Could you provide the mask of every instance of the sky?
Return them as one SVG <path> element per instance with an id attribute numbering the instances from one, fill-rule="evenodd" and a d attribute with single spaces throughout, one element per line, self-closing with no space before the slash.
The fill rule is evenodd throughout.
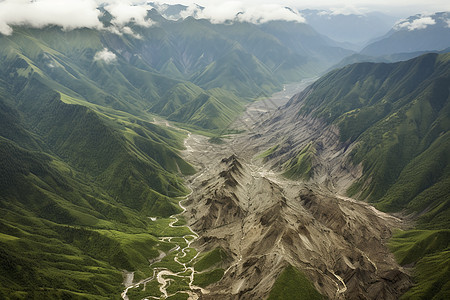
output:
<path id="1" fill-rule="evenodd" d="M 217 24 L 235 16 L 239 12 L 239 20 L 251 22 L 262 22 L 281 19 L 302 22 L 306 21 L 302 15 L 294 12 L 285 7 L 300 9 L 326 9 L 335 14 L 347 14 L 351 13 L 362 14 L 373 11 L 379 11 L 402 18 L 419 13 L 432 13 L 438 11 L 450 11 L 450 0 L 378 0 L 374 1 L 362 0 L 242 0 L 167 0 L 155 2 L 174 4 L 178 3 L 190 6 L 184 13 L 184 16 L 193 15 L 199 18 L 206 18 Z M 125 33 L 130 30 L 125 24 L 132 20 L 141 26 L 152 26 L 154 22 L 145 19 L 146 11 L 152 7 L 141 0 L 0 0 L 0 33 L 6 35 L 12 34 L 14 25 L 26 25 L 39 28 L 52 24 L 61 26 L 66 30 L 83 27 L 96 28 L 103 28 L 98 18 L 102 14 L 98 8 L 102 4 L 113 16 L 114 30 Z M 206 7 L 200 11 L 193 3 Z"/>

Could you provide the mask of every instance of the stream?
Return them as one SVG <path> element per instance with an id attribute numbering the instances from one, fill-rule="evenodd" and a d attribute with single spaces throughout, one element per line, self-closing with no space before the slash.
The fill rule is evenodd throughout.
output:
<path id="1" fill-rule="evenodd" d="M 166 256 L 175 251 L 179 252 L 173 257 L 173 261 L 182 266 L 182 270 L 178 272 L 174 272 L 167 268 L 161 267 L 154 267 L 152 276 L 144 279 L 136 283 L 132 283 L 134 274 L 130 272 L 125 272 L 125 277 L 124 284 L 126 288 L 121 295 L 123 300 L 130 300 L 127 294 L 130 289 L 139 288 L 145 291 L 146 285 L 150 282 L 154 281 L 158 282 L 160 295 L 154 296 L 156 294 L 145 296 L 145 299 L 165 299 L 179 293 L 184 293 L 189 295 L 187 299 L 192 300 L 199 299 L 202 294 L 208 294 L 209 291 L 194 285 L 194 277 L 195 271 L 193 266 L 189 266 L 191 262 L 197 258 L 198 253 L 186 262 L 183 262 L 188 253 L 191 243 L 198 238 L 198 234 L 187 225 L 177 226 L 178 216 L 185 212 L 186 208 L 182 204 L 183 201 L 187 200 L 193 191 L 177 204 L 183 209 L 181 213 L 170 216 L 171 222 L 167 225 L 172 228 L 179 227 L 187 227 L 191 233 L 182 237 L 185 243 L 176 243 L 180 236 L 166 236 L 158 238 L 160 241 L 169 242 L 173 242 L 175 246 L 166 253 L 160 251 L 160 256 L 150 261 L 150 267 L 157 263 L 161 262 Z M 274 110 L 288 102 L 292 95 L 303 90 L 307 86 L 313 82 L 316 78 L 311 78 L 298 83 L 285 85 L 283 90 L 273 95 L 269 98 L 257 101 L 248 106 L 244 118 L 241 118 L 237 125 L 246 127 L 253 126 L 254 120 L 258 118 L 260 114 Z M 192 134 L 188 130 L 180 129 L 188 134 L 184 142 L 185 148 L 185 153 L 190 154 L 195 153 L 196 155 L 200 152 L 205 156 L 216 149 L 208 144 L 203 138 Z M 172 293 L 168 292 L 169 287 L 174 281 L 173 277 L 183 278 L 187 280 L 189 289 L 181 289 Z M 195 177 L 200 177 L 204 175 L 209 166 L 204 163 L 199 163 L 201 170 Z M 173 127 L 170 123 L 165 120 L 154 120 L 155 124 L 169 127 Z M 191 144 L 186 141 L 194 139 L 196 145 L 205 143 L 201 149 L 194 149 Z M 231 269 L 242 261 L 242 255 L 237 262 L 225 270 L 224 274 L 228 273 Z M 266 177 L 266 173 L 261 169 L 255 172 L 260 176 Z M 156 218 L 150 218 L 155 222 Z"/>
<path id="2" fill-rule="evenodd" d="M 127 294 L 130 289 L 138 288 L 142 285 L 144 291 L 146 287 L 146 284 L 155 279 L 159 284 L 160 296 L 147 296 L 146 299 L 164 299 L 179 293 L 184 293 L 189 295 L 188 300 L 194 300 L 199 299 L 199 293 L 207 295 L 208 291 L 193 284 L 195 271 L 193 266 L 187 266 L 195 259 L 196 259 L 199 253 L 196 253 L 189 261 L 185 262 L 179 261 L 187 255 L 191 244 L 198 236 L 189 225 L 175 225 L 179 220 L 177 216 L 185 212 L 186 208 L 180 203 L 186 200 L 190 195 L 190 194 L 177 204 L 182 208 L 182 212 L 168 217 L 173 220 L 167 225 L 172 228 L 185 227 L 189 229 L 191 233 L 183 236 L 185 243 L 174 243 L 175 247 L 169 250 L 167 254 L 161 251 L 159 257 L 150 261 L 150 266 L 162 261 L 162 260 L 166 255 L 175 251 L 178 251 L 173 260 L 184 268 L 179 272 L 173 272 L 167 268 L 161 267 L 154 268 L 152 276 L 141 280 L 137 283 L 133 283 L 134 272 L 124 272 L 125 275 L 124 284 L 126 288 L 121 294 L 122 300 L 130 300 Z M 179 290 L 174 293 L 169 293 L 167 290 L 173 280 L 171 277 L 185 278 L 189 280 L 189 290 Z M 163 237 L 158 237 L 160 241 L 168 242 L 181 237 L 177 236 L 167 236 Z M 156 219 L 150 218 L 154 221 Z"/>

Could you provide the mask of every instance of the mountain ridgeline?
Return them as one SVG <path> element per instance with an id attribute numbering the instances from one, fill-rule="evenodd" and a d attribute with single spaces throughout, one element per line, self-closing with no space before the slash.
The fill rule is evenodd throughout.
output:
<path id="1" fill-rule="evenodd" d="M 0 299 L 119 299 L 153 297 L 185 299 L 210 287 L 209 298 L 231 294 L 236 297 L 280 299 L 299 292 L 318 299 L 349 296 L 397 298 L 411 286 L 410 276 L 401 266 L 413 267 L 414 286 L 403 297 L 449 298 L 450 172 L 450 53 L 426 54 L 404 62 L 353 64 L 331 71 L 294 97 L 269 118 L 257 117 L 256 135 L 236 126 L 247 105 L 283 89 L 283 84 L 317 76 L 355 52 L 316 32 L 309 24 L 287 21 L 214 23 L 205 19 L 164 17 L 155 9 L 146 12 L 153 25 L 141 27 L 132 21 L 119 33 L 109 12 L 102 9 L 103 29 L 13 26 L 12 35 L 0 35 L 0 262 Z M 357 59 L 380 55 L 405 58 L 396 45 L 390 53 L 378 53 L 400 34 L 409 40 L 414 30 L 407 30 L 418 16 L 405 21 L 403 28 L 368 46 Z M 366 201 L 383 211 L 408 217 L 415 229 L 398 230 L 388 243 L 400 266 L 384 243 L 401 220 L 376 211 L 372 207 L 335 194 L 346 195 Z M 187 7 L 169 5 L 164 13 L 175 16 Z M 439 33 L 449 34 L 441 25 L 448 14 L 435 15 Z M 428 44 L 412 49 L 418 51 L 437 50 Z M 187 196 L 186 210 L 178 205 Z M 247 116 L 265 111 L 257 108 Z M 217 161 L 209 161 L 209 150 Z M 357 222 L 348 220 L 358 214 Z M 186 215 L 173 217 L 184 210 Z"/>
<path id="2" fill-rule="evenodd" d="M 2 69 L 0 88 L 2 92 L 0 99 L 0 150 L 1 154 L 0 181 L 1 238 L 0 247 L 0 276 L 2 280 L 0 295 L 3 299 L 75 297 L 97 299 L 111 299 L 120 293 L 121 269 L 133 270 L 147 266 L 149 257 L 158 257 L 158 249 L 172 246 L 156 244 L 157 238 L 151 232 L 147 216 L 166 216 L 181 211 L 172 197 L 186 195 L 187 189 L 183 186 L 180 174 L 192 174 L 195 170 L 179 156 L 184 134 L 155 125 L 146 120 L 110 109 L 101 112 L 82 105 L 63 103 L 61 94 L 44 85 L 39 76 L 21 77 L 29 66 L 23 60 L 17 59 L 14 64 Z"/>
<path id="3" fill-rule="evenodd" d="M 316 76 L 352 52 L 339 47 L 336 43 L 319 34 L 306 24 L 291 22 L 274 21 L 257 25 L 249 23 L 213 24 L 206 20 L 197 20 L 191 17 L 174 21 L 165 19 L 155 10 L 150 10 L 147 17 L 157 24 L 146 28 L 130 23 L 133 34 L 128 33 L 118 34 L 108 30 L 80 29 L 65 31 L 56 26 L 37 29 L 15 26 L 12 36 L 0 36 L 0 55 L 3 64 L 13 64 L 18 58 L 30 66 L 25 67 L 27 74 L 38 73 L 45 85 L 75 100 L 109 107 L 137 115 L 147 112 L 163 115 L 169 119 L 180 121 L 201 129 L 217 129 L 226 123 L 230 123 L 243 109 L 242 104 L 257 97 L 264 97 L 282 88 L 282 83 L 297 81 L 304 78 Z M 106 11 L 102 19 L 107 29 L 112 27 Z"/>
<path id="4" fill-rule="evenodd" d="M 361 54 L 374 56 L 389 55 L 399 53 L 440 50 L 450 47 L 450 28 L 448 25 L 448 20 L 450 16 L 450 12 L 440 12 L 430 15 L 424 15 L 420 14 L 401 20 L 387 33 L 383 36 L 375 40 L 371 43 L 361 50 Z"/>
<path id="5" fill-rule="evenodd" d="M 401 265 L 415 265 L 416 285 L 405 294 L 405 298 L 414 297 L 430 299 L 446 298 L 449 294 L 449 273 L 447 267 L 450 263 L 449 248 L 450 212 L 449 208 L 450 190 L 450 134 L 450 53 L 440 54 L 431 53 L 407 61 L 395 63 L 358 63 L 332 71 L 314 83 L 302 93 L 292 98 L 280 112 L 280 116 L 266 121 L 261 125 L 287 131 L 278 135 L 284 138 L 261 154 L 265 160 L 284 171 L 284 175 L 290 178 L 317 182 L 357 198 L 368 201 L 380 210 L 414 216 L 414 229 L 396 233 L 389 244 Z M 300 133 L 292 129 L 306 122 L 312 132 Z"/>
<path id="6" fill-rule="evenodd" d="M 164 235 L 170 221 L 167 217 L 182 210 L 176 203 L 190 191 L 183 183 L 183 177 L 195 173 L 195 169 L 180 156 L 186 132 L 169 126 L 164 118 L 184 127 L 210 134 L 220 133 L 244 111 L 245 104 L 282 88 L 282 83 L 317 75 L 352 51 L 340 48 L 305 24 L 276 22 L 259 25 L 240 23 L 225 25 L 192 18 L 171 22 L 153 10 L 146 15 L 157 24 L 146 28 L 130 22 L 133 33 L 114 33 L 111 28 L 111 18 L 106 11 L 101 18 L 107 29 L 84 29 L 64 30 L 54 25 L 39 29 L 16 25 L 11 36 L 0 35 L 0 215 L 0 299 L 114 299 L 120 296 L 124 270 L 133 271 L 135 280 L 151 277 L 153 270 L 148 263 L 164 254 L 175 255 L 178 240 L 158 240 Z M 185 227 L 170 232 L 181 237 L 189 233 Z M 305 37 L 304 45 L 289 43 L 294 38 Z"/>

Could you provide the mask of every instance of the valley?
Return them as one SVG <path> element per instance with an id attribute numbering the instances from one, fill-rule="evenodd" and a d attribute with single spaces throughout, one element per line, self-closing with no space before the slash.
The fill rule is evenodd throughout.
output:
<path id="1" fill-rule="evenodd" d="M 247 126 L 246 133 L 225 139 L 223 144 L 209 144 L 206 137 L 190 135 L 186 141 L 185 159 L 200 169 L 199 174 L 188 180 L 194 191 L 186 203 L 188 222 L 199 234 L 199 239 L 192 244 L 203 252 L 219 249 L 227 253 L 227 259 L 212 268 L 225 269 L 222 279 L 208 287 L 209 291 L 202 299 L 214 299 L 226 297 L 230 299 L 247 299 L 264 298 L 272 294 L 270 288 L 278 284 L 287 285 L 276 280 L 287 267 L 292 266 L 300 270 L 309 281 L 316 283 L 303 290 L 311 294 L 311 299 L 322 297 L 317 291 L 331 299 L 355 298 L 359 297 L 395 299 L 411 285 L 410 277 L 395 261 L 386 244 L 394 228 L 405 228 L 404 222 L 400 219 L 377 210 L 370 205 L 338 195 L 336 189 L 330 189 L 319 182 L 300 182 L 290 180 L 271 170 L 258 156 L 258 148 L 262 147 L 253 136 L 258 135 L 257 124 L 249 124 L 249 119 L 261 120 L 263 115 L 272 115 L 279 105 L 287 103 L 278 95 L 265 101 L 274 106 L 269 107 L 261 103 L 251 104 L 242 118 L 236 121 L 235 126 Z M 294 286 L 283 287 L 286 292 Z"/>
<path id="2" fill-rule="evenodd" d="M 194 264 L 199 253 L 191 244 L 196 244 L 195 240 L 199 237 L 188 224 L 179 223 L 179 219 L 187 216 L 186 209 L 182 203 L 188 202 L 193 193 L 192 188 L 197 188 L 189 182 L 208 176 L 207 172 L 213 161 L 233 152 L 232 148 L 222 147 L 208 141 L 208 137 L 185 131 L 188 135 L 183 144 L 186 149 L 182 153 L 187 162 L 195 163 L 198 172 L 190 178 L 187 186 L 192 190 L 184 199 L 179 200 L 179 206 L 184 210 L 180 213 L 169 217 L 171 221 L 166 227 L 176 230 L 170 232 L 177 233 L 176 228 L 188 228 L 192 233 L 182 236 L 178 235 L 158 237 L 160 241 L 172 243 L 173 247 L 167 253 L 160 251 L 160 257 L 151 260 L 149 267 L 153 270 L 152 276 L 133 282 L 133 272 L 124 272 L 124 284 L 126 288 L 121 295 L 124 300 L 145 298 L 154 299 L 177 297 L 182 298 L 187 295 L 191 299 L 198 299 L 199 295 L 205 296 L 210 292 L 194 284 L 194 276 L 197 272 Z M 249 120 L 254 118 L 263 112 L 271 112 L 288 101 L 293 95 L 301 91 L 316 79 L 304 79 L 299 83 L 285 85 L 282 91 L 275 93 L 272 97 L 255 102 L 249 105 L 241 118 L 229 126 L 230 129 L 239 130 L 247 130 L 242 126 L 250 126 Z M 175 127 L 167 121 L 155 120 L 155 124 L 173 128 Z M 237 135 L 231 135 L 226 139 L 236 141 Z M 182 266 L 181 270 L 173 266 L 174 262 Z M 177 241 L 181 238 L 185 240 L 180 245 Z M 225 274 L 230 270 L 231 266 L 223 273 Z M 155 221 L 156 217 L 148 217 Z M 166 256 L 171 257 L 163 261 Z M 182 234 L 186 230 L 181 230 Z M 198 158 L 202 158 L 199 162 Z M 178 223 L 181 225 L 173 225 Z"/>
<path id="3" fill-rule="evenodd" d="M 146 298 L 155 299 L 175 297 L 186 295 L 191 299 L 198 299 L 197 291 L 203 293 L 208 292 L 200 287 L 194 285 L 194 277 L 195 271 L 192 265 L 192 261 L 196 259 L 199 253 L 189 245 L 199 236 L 187 225 L 174 225 L 180 222 L 177 216 L 184 213 L 185 209 L 181 203 L 186 199 L 182 199 L 178 202 L 183 211 L 179 214 L 170 216 L 171 221 L 167 226 L 172 229 L 183 228 L 188 228 L 191 233 L 181 236 L 169 236 L 159 237 L 159 241 L 171 243 L 175 246 L 166 253 L 161 251 L 159 257 L 149 261 L 149 267 L 153 269 L 152 276 L 141 280 L 137 283 L 133 283 L 133 273 L 125 272 L 124 286 L 126 287 L 120 296 L 125 300 L 130 300 L 129 294 L 132 294 L 131 298 L 142 297 L 144 294 Z M 174 262 L 183 268 L 179 271 L 177 267 L 173 268 Z M 159 284 L 159 291 L 162 295 L 158 295 L 158 290 L 155 289 L 155 283 Z M 154 290 L 147 289 L 147 285 L 153 285 Z M 162 262 L 168 254 L 171 259 Z M 176 285 L 175 291 L 171 286 Z M 181 285 L 187 282 L 188 286 Z M 153 216 L 152 221 L 157 221 Z M 177 269 L 177 272 L 171 271 Z"/>
<path id="4" fill-rule="evenodd" d="M 213 6 L 153 3 L 144 1 L 62 0 L 40 0 L 30 1 L 0 0 L 0 300 L 45 299 L 107 300 L 166 299 L 175 300 L 206 299 L 450 299 L 450 14 L 445 5 L 428 7 L 436 12 L 397 17 L 374 11 L 291 6 L 241 1 Z"/>

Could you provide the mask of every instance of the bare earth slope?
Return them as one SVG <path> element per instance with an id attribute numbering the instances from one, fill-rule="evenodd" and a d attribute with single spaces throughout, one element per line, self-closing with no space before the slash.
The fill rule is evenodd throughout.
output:
<path id="1" fill-rule="evenodd" d="M 307 119 L 292 121 L 297 116 L 290 115 L 290 111 L 276 108 L 278 104 L 286 102 L 284 98 L 277 97 L 249 107 L 246 114 L 234 126 L 247 128 L 246 133 L 228 140 L 222 145 L 210 144 L 205 137 L 190 135 L 186 142 L 185 158 L 201 170 L 190 180 L 193 192 L 186 204 L 188 221 L 200 237 L 195 243 L 198 249 L 208 251 L 221 246 L 232 258 L 232 263 L 224 262 L 225 273 L 220 281 L 207 287 L 208 293 L 202 294 L 203 299 L 266 299 L 276 279 L 286 266 L 291 265 L 303 271 L 321 294 L 331 299 L 395 299 L 411 286 L 410 278 L 395 261 L 393 256 L 386 247 L 386 241 L 391 235 L 392 229 L 405 226 L 401 220 L 376 210 L 368 204 L 339 196 L 339 192 L 361 175 L 358 167 L 349 168 L 345 161 L 346 145 L 339 144 L 336 130 L 316 121 Z M 315 155 L 315 180 L 290 180 L 276 173 L 278 164 L 293 154 L 290 150 L 306 143 L 313 139 L 320 147 Z M 266 149 L 275 140 L 281 140 L 280 147 L 285 147 L 286 151 L 278 151 L 278 156 L 263 160 L 257 154 Z"/>

